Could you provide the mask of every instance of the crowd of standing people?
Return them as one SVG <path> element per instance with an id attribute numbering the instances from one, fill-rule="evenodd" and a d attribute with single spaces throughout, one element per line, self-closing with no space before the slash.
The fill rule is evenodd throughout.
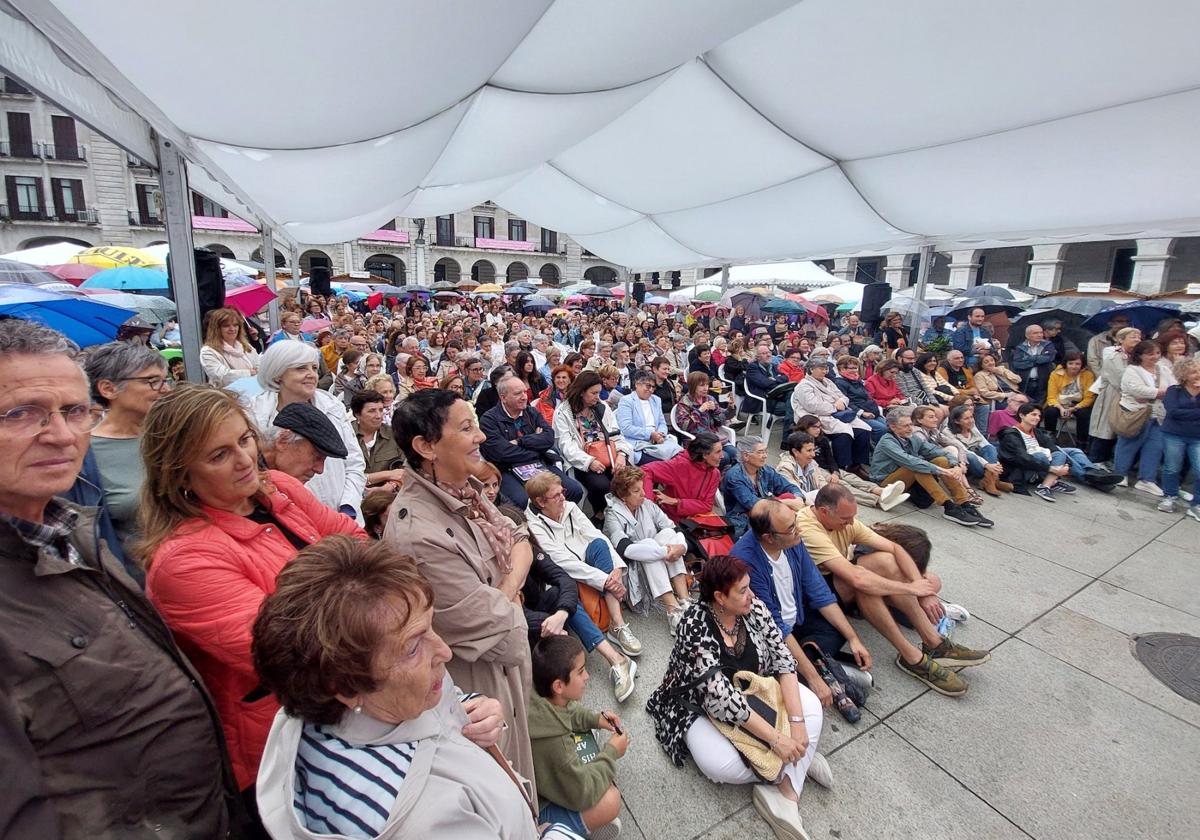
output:
<path id="1" fill-rule="evenodd" d="M 877 331 L 858 321 L 760 319 L 740 308 L 709 313 L 603 302 L 551 315 L 467 299 L 436 307 L 423 297 L 356 309 L 344 299 L 308 296 L 286 302 L 275 335 L 230 308 L 208 312 L 201 361 L 208 383 L 181 383 L 154 349 L 124 341 L 80 350 L 55 331 L 25 320 L 0 319 L 0 538 L 4 565 L 0 742 L 7 792 L 0 810 L 3 837 L 167 837 L 178 838 L 614 837 L 620 830 L 618 764 L 631 743 L 617 712 L 583 707 L 590 652 L 603 656 L 617 705 L 633 697 L 642 645 L 627 617 L 661 612 L 675 641 L 664 678 L 646 701 L 659 743 L 677 766 L 689 758 L 715 783 L 753 785 L 753 803 L 780 838 L 806 837 L 798 805 L 806 778 L 831 787 L 834 775 L 818 749 L 824 714 L 833 709 L 852 722 L 873 686 L 874 659 L 849 618 L 863 618 L 888 641 L 898 670 L 949 697 L 968 692 L 961 670 L 989 660 L 938 629 L 967 611 L 943 600 L 927 533 L 910 525 L 862 523 L 858 507 L 935 506 L 959 526 L 992 528 L 988 498 L 1019 492 L 1053 504 L 1083 485 L 1106 493 L 1125 483 L 1200 521 L 1200 367 L 1193 338 L 1172 322 L 1148 336 L 1119 319 L 1081 348 L 1037 325 L 1004 353 L 979 309 L 947 333 L 950 350 L 934 354 L 887 315 Z M 304 316 L 328 319 L 330 329 L 303 333 Z"/>

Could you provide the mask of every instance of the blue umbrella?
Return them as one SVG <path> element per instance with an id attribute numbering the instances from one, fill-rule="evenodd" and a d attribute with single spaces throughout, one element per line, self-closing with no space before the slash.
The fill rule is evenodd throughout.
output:
<path id="1" fill-rule="evenodd" d="M 1131 301 L 1105 308 L 1083 322 L 1082 327 L 1093 332 L 1098 332 L 1108 329 L 1112 316 L 1120 314 L 1127 316 L 1131 325 L 1141 330 L 1144 336 L 1148 336 L 1154 331 L 1161 320 L 1180 316 L 1180 304 L 1158 302 L 1154 303 L 1143 301 Z"/>
<path id="2" fill-rule="evenodd" d="M 775 314 L 795 315 L 804 314 L 808 311 L 798 302 L 785 299 L 770 299 L 760 305 L 760 311 Z"/>
<path id="3" fill-rule="evenodd" d="M 119 326 L 137 315 L 135 311 L 103 303 L 93 298 L 66 295 L 28 285 L 0 284 L 0 314 L 39 322 L 64 334 L 82 348 L 115 340 Z"/>
<path id="4" fill-rule="evenodd" d="M 101 271 L 84 281 L 81 288 L 104 288 L 122 290 L 165 290 L 169 288 L 168 276 L 166 272 L 159 269 L 124 266 Z"/>
<path id="5" fill-rule="evenodd" d="M 543 310 L 548 310 L 554 306 L 553 302 L 543 296 L 535 295 L 526 298 L 523 303 L 523 309 L 529 311 L 538 309 Z"/>

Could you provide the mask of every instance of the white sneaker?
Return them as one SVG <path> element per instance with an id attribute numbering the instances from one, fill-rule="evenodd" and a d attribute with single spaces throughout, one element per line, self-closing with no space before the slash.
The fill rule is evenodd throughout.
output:
<path id="1" fill-rule="evenodd" d="M 797 804 L 788 799 L 779 791 L 777 786 L 769 784 L 755 784 L 753 792 L 753 801 L 756 810 L 769 825 L 778 840 L 811 840 L 803 828 Z"/>
<path id="2" fill-rule="evenodd" d="M 909 498 L 909 494 L 905 492 L 906 488 L 903 482 L 895 481 L 883 488 L 879 501 L 879 506 L 881 510 L 888 511 L 900 504 Z"/>
<path id="3" fill-rule="evenodd" d="M 1139 480 L 1134 486 L 1135 490 L 1157 497 L 1162 497 L 1164 494 L 1160 487 L 1152 481 Z"/>
<path id="4" fill-rule="evenodd" d="M 618 702 L 623 702 L 631 695 L 634 689 L 634 684 L 637 668 L 637 663 L 627 657 L 622 664 L 611 666 L 610 672 L 614 688 L 614 693 Z"/>
<path id="5" fill-rule="evenodd" d="M 615 840 L 620 836 L 622 827 L 621 822 L 619 818 L 614 818 L 611 822 L 592 830 L 588 836 L 593 840 Z"/>
<path id="6" fill-rule="evenodd" d="M 1122 487 L 1129 487 L 1129 481 L 1127 476 L 1123 476 L 1120 482 L 1115 486 Z"/>
<path id="7" fill-rule="evenodd" d="M 633 633 L 628 624 L 617 626 L 611 626 L 606 636 L 609 641 L 620 648 L 628 656 L 639 656 L 643 648 L 641 643 Z"/>
<path id="8" fill-rule="evenodd" d="M 1161 512 L 1171 514 L 1175 513 L 1175 499 L 1170 497 L 1166 497 L 1157 505 L 1156 509 Z"/>
<path id="9" fill-rule="evenodd" d="M 1192 493 L 1182 489 L 1178 491 L 1178 497 L 1189 504 L 1194 501 L 1194 497 Z"/>
<path id="10" fill-rule="evenodd" d="M 813 758 L 807 770 L 807 776 L 819 785 L 827 789 L 831 789 L 833 785 L 834 780 L 832 771 L 825 757 L 819 753 L 814 753 Z"/>
<path id="11" fill-rule="evenodd" d="M 943 602 L 943 608 L 946 615 L 954 621 L 959 622 L 964 622 L 970 619 L 970 615 L 967 609 L 963 606 L 948 602 Z"/>

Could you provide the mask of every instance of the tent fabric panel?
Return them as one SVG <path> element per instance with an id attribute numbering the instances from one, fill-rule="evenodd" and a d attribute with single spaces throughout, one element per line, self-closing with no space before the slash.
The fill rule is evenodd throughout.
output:
<path id="1" fill-rule="evenodd" d="M 497 196 L 495 200 L 499 205 L 530 219 L 537 217 L 552 219 L 561 227 L 555 229 L 573 231 L 572 236 L 602 233 L 631 224 L 644 216 L 636 212 L 589 190 L 547 163 L 538 168 Z"/>

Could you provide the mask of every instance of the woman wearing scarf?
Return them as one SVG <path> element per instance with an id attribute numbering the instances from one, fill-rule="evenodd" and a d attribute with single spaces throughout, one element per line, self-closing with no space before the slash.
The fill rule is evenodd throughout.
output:
<path id="1" fill-rule="evenodd" d="M 466 692 L 478 692 L 500 701 L 508 726 L 498 745 L 523 778 L 535 779 L 525 711 L 532 676 L 528 632 L 520 594 L 533 559 L 525 527 L 516 527 L 482 495 L 482 483 L 473 476 L 481 462 L 480 445 L 484 439 L 470 404 L 447 390 L 420 390 L 396 406 L 393 416 L 393 430 L 408 464 L 402 487 L 387 516 L 383 539 L 417 559 L 418 567 L 433 589 L 433 629 L 451 649 L 453 657 L 446 667 L 456 685 Z"/>
<path id="2" fill-rule="evenodd" d="M 237 379 L 253 376 L 258 372 L 259 354 L 250 345 L 243 317 L 236 309 L 224 308 L 209 312 L 204 343 L 200 353 L 201 365 L 210 383 L 222 387 Z"/>

